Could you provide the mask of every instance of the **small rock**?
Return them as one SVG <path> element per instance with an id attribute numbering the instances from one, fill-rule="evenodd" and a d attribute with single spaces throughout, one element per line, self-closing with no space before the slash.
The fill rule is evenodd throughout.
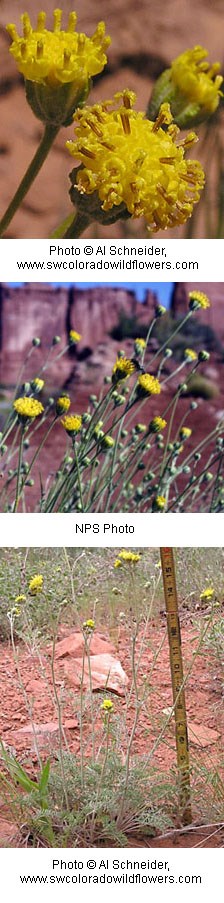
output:
<path id="1" fill-rule="evenodd" d="M 128 684 L 128 678 L 119 661 L 113 655 L 107 654 L 91 655 L 91 678 L 93 690 L 103 690 L 112 691 L 121 696 L 125 695 L 125 689 Z M 64 670 L 69 684 L 76 689 L 80 689 L 81 680 L 83 665 L 83 658 L 76 658 L 75 663 L 65 662 Z M 90 689 L 88 660 L 85 656 L 84 664 L 83 687 L 85 690 Z"/>
<path id="2" fill-rule="evenodd" d="M 191 743 L 199 747 L 205 748 L 215 743 L 219 740 L 221 735 L 215 730 L 207 727 L 207 726 L 192 721 L 188 723 L 188 729 L 189 739 Z"/>
<path id="3" fill-rule="evenodd" d="M 75 631 L 74 633 L 62 640 L 56 643 L 55 648 L 55 660 L 66 656 L 73 656 L 73 658 L 78 658 L 82 656 L 84 648 L 84 639 L 81 631 Z M 89 647 L 91 656 L 106 653 L 112 654 L 115 652 L 115 648 L 107 638 L 103 634 L 93 633 Z M 52 652 L 52 647 L 50 646 L 47 651 Z"/>
<path id="4" fill-rule="evenodd" d="M 22 734 L 33 734 L 33 727 L 37 734 L 55 733 L 59 730 L 59 726 L 58 721 L 50 721 L 44 723 L 36 724 L 34 721 L 33 726 L 29 723 L 23 727 L 13 733 L 13 737 L 19 736 Z M 77 728 L 78 724 L 77 718 L 70 719 L 65 719 L 63 723 L 64 728 L 72 729 Z"/>

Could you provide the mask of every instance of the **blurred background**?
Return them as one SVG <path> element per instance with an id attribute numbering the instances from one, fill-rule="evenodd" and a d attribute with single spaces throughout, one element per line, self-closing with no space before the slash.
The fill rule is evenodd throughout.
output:
<path id="1" fill-rule="evenodd" d="M 64 13 L 63 25 L 66 29 L 68 12 L 74 7 L 78 16 L 77 30 L 92 35 L 99 20 L 105 19 L 107 32 L 111 37 L 107 68 L 96 79 L 90 97 L 91 102 L 107 99 L 116 91 L 127 87 L 137 93 L 137 109 L 145 110 L 155 80 L 174 57 L 195 44 L 200 44 L 207 49 L 211 61 L 220 61 L 223 72 L 223 0 L 179 0 L 156 0 L 138 0 L 115 0 L 110 4 L 104 0 L 76 0 L 62 0 L 60 5 Z M 13 21 L 20 29 L 20 16 L 25 10 L 30 14 L 33 26 L 42 4 L 32 0 L 14 0 L 0 0 L 0 79 L 2 135 L 0 145 L 0 180 L 1 206 L 4 211 L 34 153 L 42 133 L 42 127 L 26 103 L 22 79 L 8 50 L 11 42 L 4 26 Z M 55 228 L 71 211 L 68 191 L 71 162 L 65 147 L 65 140 L 73 135 L 73 127 L 61 131 L 43 169 L 8 230 L 7 238 L 35 238 L 48 237 Z M 184 227 L 165 232 L 167 237 L 182 238 L 188 237 L 211 238 L 224 238 L 224 214 L 223 112 L 219 107 L 219 112 L 206 124 L 197 129 L 201 141 L 191 155 L 201 160 L 205 167 L 207 180 L 203 197 L 192 218 Z M 88 229 L 85 234 L 94 237 L 129 237 L 144 238 L 147 234 L 142 219 L 109 227 L 95 226 Z M 45 0 L 44 7 L 47 13 L 47 27 L 52 28 L 52 11 L 56 6 L 56 0 Z"/>

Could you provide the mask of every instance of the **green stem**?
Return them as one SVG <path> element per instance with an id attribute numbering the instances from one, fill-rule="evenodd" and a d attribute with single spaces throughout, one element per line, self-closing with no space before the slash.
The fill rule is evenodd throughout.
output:
<path id="1" fill-rule="evenodd" d="M 29 477 L 34 464 L 47 439 L 56 421 L 57 417 L 54 417 L 54 419 L 43 438 L 34 455 L 29 466 L 29 469 L 20 487 L 19 496 L 18 495 L 17 505 L 20 498 L 25 485 L 26 481 Z M 15 506 L 14 511 L 16 511 L 16 507 Z"/>
<path id="2" fill-rule="evenodd" d="M 0 223 L 0 238 L 8 227 L 16 212 L 30 188 L 34 180 L 38 174 L 47 156 L 55 138 L 59 130 L 59 127 L 46 125 L 44 133 L 38 148 L 21 182 Z"/>
<path id="3" fill-rule="evenodd" d="M 68 227 L 63 237 L 66 238 L 78 238 L 84 231 L 90 223 L 90 218 L 86 214 L 77 212 L 74 218 Z"/>
<path id="4" fill-rule="evenodd" d="M 16 512 L 17 510 L 18 505 L 21 493 L 20 490 L 20 482 L 21 470 L 23 451 L 24 427 L 21 428 L 21 433 L 19 449 L 19 455 L 17 473 L 16 495 L 15 500 L 13 511 Z"/>
<path id="5" fill-rule="evenodd" d="M 83 512 L 84 510 L 83 498 L 82 491 L 81 478 L 80 474 L 79 463 L 78 459 L 76 442 L 75 440 L 73 445 L 74 449 L 75 459 L 77 473 L 78 483 L 80 498 L 81 505 L 82 509 Z"/>

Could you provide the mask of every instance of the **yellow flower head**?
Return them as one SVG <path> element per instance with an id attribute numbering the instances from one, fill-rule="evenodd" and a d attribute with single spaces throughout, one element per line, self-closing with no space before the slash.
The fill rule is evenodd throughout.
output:
<path id="1" fill-rule="evenodd" d="M 12 39 L 10 50 L 16 61 L 19 70 L 27 80 L 55 87 L 62 84 L 76 82 L 77 87 L 81 90 L 91 77 L 101 72 L 107 61 L 105 51 L 110 43 L 110 38 L 105 36 L 105 26 L 103 22 L 99 23 L 93 36 L 89 38 L 84 34 L 76 32 L 76 25 L 77 17 L 75 12 L 70 12 L 66 31 L 61 30 L 62 9 L 55 9 L 53 15 L 54 22 L 52 31 L 46 30 L 46 13 L 42 11 L 38 14 L 36 28 L 32 28 L 29 16 L 25 12 L 21 17 L 23 32 L 22 38 L 17 32 L 15 25 L 10 24 L 6 27 Z"/>
<path id="2" fill-rule="evenodd" d="M 24 424 L 27 420 L 31 420 L 43 413 L 44 409 L 43 405 L 37 400 L 30 397 L 25 397 L 25 396 L 17 399 L 13 402 L 13 406 L 20 419 Z"/>
<path id="3" fill-rule="evenodd" d="M 173 83 L 181 93 L 185 95 L 187 102 L 195 104 L 207 114 L 211 114 L 217 109 L 221 93 L 220 88 L 223 81 L 222 76 L 218 74 L 220 70 L 220 63 L 215 63 L 210 65 L 206 58 L 208 55 L 207 50 L 199 45 L 187 50 L 175 59 L 171 65 L 171 78 Z"/>
<path id="4" fill-rule="evenodd" d="M 122 550 L 119 554 L 119 559 L 122 561 L 135 564 L 136 563 L 140 560 L 141 557 L 140 554 L 136 554 L 126 550 Z"/>
<path id="5" fill-rule="evenodd" d="M 186 348 L 184 351 L 184 357 L 185 361 L 190 363 L 196 360 L 197 360 L 197 353 L 192 349 Z"/>
<path id="6" fill-rule="evenodd" d="M 93 619 L 89 619 L 85 621 L 82 626 L 84 631 L 90 632 L 94 630 L 95 628 L 95 622 Z"/>
<path id="7" fill-rule="evenodd" d="M 41 392 L 44 386 L 44 380 L 40 378 L 36 377 L 31 382 L 31 387 L 33 391 L 37 394 L 39 394 L 39 392 Z"/>
<path id="8" fill-rule="evenodd" d="M 43 587 L 43 576 L 39 574 L 38 574 L 31 578 L 31 579 L 29 583 L 29 592 L 31 595 L 35 595 L 42 591 Z"/>
<path id="9" fill-rule="evenodd" d="M 15 599 L 15 604 L 19 603 L 18 604 L 22 603 L 26 601 L 26 596 L 23 594 L 18 595 Z"/>
<path id="10" fill-rule="evenodd" d="M 208 601 L 212 599 L 214 595 L 214 589 L 211 587 L 207 587 L 200 595 L 201 602 L 202 601 Z"/>
<path id="11" fill-rule="evenodd" d="M 155 122 L 148 120 L 143 113 L 134 110 L 135 94 L 126 90 L 115 95 L 113 100 L 76 111 L 76 140 L 67 142 L 68 151 L 82 164 L 75 172 L 71 194 L 72 200 L 79 191 L 83 195 L 94 195 L 89 207 L 94 208 L 94 200 L 96 200 L 95 218 L 97 218 L 97 206 L 106 213 L 122 206 L 117 212 L 117 219 L 123 212 L 133 217 L 145 217 L 149 229 L 155 231 L 181 225 L 191 216 L 194 206 L 199 200 L 204 183 L 203 171 L 198 161 L 185 161 L 185 150 L 197 140 L 195 134 L 191 133 L 176 145 L 178 128 L 173 124 L 169 104 L 163 104 Z"/>
<path id="12" fill-rule="evenodd" d="M 101 447 L 106 450 L 112 449 L 116 441 L 110 435 L 106 435 L 102 437 L 101 442 Z"/>
<path id="13" fill-rule="evenodd" d="M 63 420 L 61 420 L 61 423 L 64 428 L 68 434 L 73 435 L 74 435 L 80 431 L 82 424 L 82 417 L 79 415 L 67 415 L 69 416 L 65 416 Z"/>
<path id="14" fill-rule="evenodd" d="M 101 709 L 108 714 L 110 714 L 113 710 L 114 706 L 112 701 L 109 699 L 104 699 L 103 703 L 101 705 Z"/>
<path id="15" fill-rule="evenodd" d="M 125 357 L 118 357 L 113 368 L 112 375 L 112 382 L 115 383 L 127 378 L 135 371 L 135 365 L 132 360 L 128 359 Z"/>
<path id="16" fill-rule="evenodd" d="M 163 315 L 167 313 L 167 311 L 164 305 L 159 304 L 156 306 L 155 315 L 157 319 L 162 317 Z"/>
<path id="17" fill-rule="evenodd" d="M 206 309 L 210 307 L 210 302 L 207 296 L 203 292 L 195 290 L 195 291 L 189 293 L 189 309 L 195 311 L 193 310 L 202 309 Z"/>
<path id="18" fill-rule="evenodd" d="M 144 339 L 140 338 L 136 338 L 134 344 L 134 348 L 136 353 L 138 354 L 142 354 L 144 351 L 146 347 L 146 342 Z"/>
<path id="19" fill-rule="evenodd" d="M 160 394 L 161 388 L 159 381 L 153 376 L 147 373 L 143 373 L 138 377 L 137 390 L 136 388 L 137 394 L 141 397 L 145 397 L 153 395 Z"/>
<path id="20" fill-rule="evenodd" d="M 180 429 L 179 434 L 181 441 L 183 441 L 187 439 L 191 436 L 192 432 L 191 428 L 185 427 L 184 426 Z"/>
<path id="21" fill-rule="evenodd" d="M 156 416 L 150 421 L 149 426 L 149 431 L 155 433 L 159 432 L 166 427 L 167 423 L 165 419 L 161 418 L 160 416 Z"/>
<path id="22" fill-rule="evenodd" d="M 116 569 L 121 567 L 122 565 L 121 561 L 118 559 L 116 559 L 114 563 L 114 568 Z"/>
<path id="23" fill-rule="evenodd" d="M 163 511 L 165 507 L 166 503 L 166 499 L 164 496 L 160 495 L 155 498 L 154 506 L 155 510 L 159 511 Z"/>
<path id="24" fill-rule="evenodd" d="M 79 333 L 74 330 L 70 330 L 69 335 L 69 341 L 71 345 L 76 344 L 79 342 L 82 337 Z"/>
<path id="25" fill-rule="evenodd" d="M 71 403 L 69 396 L 61 396 L 57 399 L 56 404 L 56 413 L 59 415 L 65 413 L 69 410 Z"/>

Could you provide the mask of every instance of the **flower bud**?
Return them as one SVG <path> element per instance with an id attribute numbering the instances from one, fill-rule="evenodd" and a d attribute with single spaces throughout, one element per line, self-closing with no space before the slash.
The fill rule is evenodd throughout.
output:
<path id="1" fill-rule="evenodd" d="M 77 105 L 82 106 L 86 100 L 91 86 L 91 77 L 96 75 L 102 71 L 107 61 L 105 52 L 111 40 L 105 36 L 105 26 L 103 22 L 99 23 L 92 38 L 76 32 L 76 12 L 70 12 L 66 31 L 61 30 L 62 11 L 56 8 L 53 14 L 54 22 L 52 31 L 48 31 L 45 26 L 46 18 L 46 13 L 42 12 L 38 13 L 36 30 L 32 28 L 28 13 L 22 14 L 23 36 L 19 35 L 14 25 L 8 24 L 7 29 L 12 39 L 10 53 L 14 56 L 19 70 L 24 75 L 27 100 L 35 115 L 44 123 L 57 129 L 71 124 Z"/>

